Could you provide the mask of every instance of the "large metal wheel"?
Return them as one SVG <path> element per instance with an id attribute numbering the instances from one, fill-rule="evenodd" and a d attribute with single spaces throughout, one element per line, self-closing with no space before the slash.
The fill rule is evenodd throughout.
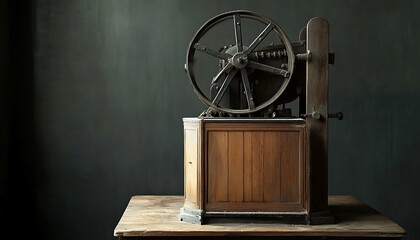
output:
<path id="1" fill-rule="evenodd" d="M 219 111 L 234 114 L 248 114 L 260 111 L 274 103 L 285 90 L 293 73 L 295 57 L 291 44 L 285 33 L 276 23 L 269 19 L 253 12 L 240 10 L 223 13 L 214 17 L 208 21 L 196 32 L 189 45 L 187 54 L 185 67 L 186 71 L 195 93 L 203 103 L 209 107 Z M 209 83 L 219 82 L 220 84 L 216 95 L 211 99 L 203 93 L 196 81 L 194 70 L 195 55 L 197 51 L 201 52 L 212 57 L 220 60 L 224 60 L 226 64 L 215 74 L 213 79 L 208 79 Z M 252 69 L 263 71 L 279 76 L 282 80 L 282 84 L 275 93 L 264 102 L 256 104 L 254 101 L 254 96 L 250 86 L 248 74 Z M 266 36 L 273 33 L 279 41 L 284 44 L 287 54 L 287 64 L 282 64 L 282 66 L 274 66 L 261 63 L 256 60 L 253 52 L 266 37 Z M 235 43 L 234 52 L 218 51 L 202 44 L 200 40 L 205 36 L 208 31 L 224 21 L 232 21 L 235 37 Z M 246 108 L 234 109 L 221 105 L 220 102 L 234 77 L 240 74 L 242 82 L 247 104 Z M 242 19 L 248 19 L 262 23 L 265 26 L 257 36 L 251 38 L 254 40 L 247 45 L 242 42 Z"/>

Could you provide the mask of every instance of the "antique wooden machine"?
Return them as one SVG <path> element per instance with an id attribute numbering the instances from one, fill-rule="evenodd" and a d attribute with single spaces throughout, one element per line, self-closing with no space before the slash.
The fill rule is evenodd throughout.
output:
<path id="1" fill-rule="evenodd" d="M 208 108 L 197 118 L 184 118 L 184 148 L 185 200 L 180 212 L 180 221 L 201 224 L 221 219 L 254 221 L 269 220 L 301 224 L 312 224 L 333 223 L 333 217 L 328 208 L 328 117 L 343 118 L 343 113 L 328 114 L 328 65 L 334 62 L 334 54 L 329 53 L 329 24 L 325 19 L 317 17 L 310 20 L 300 33 L 298 42 L 290 42 L 280 26 L 268 18 L 249 11 L 231 11 L 219 15 L 206 22 L 198 31 L 190 42 L 186 59 L 185 69 L 195 93 Z"/>

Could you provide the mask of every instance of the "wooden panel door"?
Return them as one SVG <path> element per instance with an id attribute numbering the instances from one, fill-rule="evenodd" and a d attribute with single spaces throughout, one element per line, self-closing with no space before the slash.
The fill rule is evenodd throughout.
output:
<path id="1" fill-rule="evenodd" d="M 275 124 L 205 123 L 206 164 L 206 211 L 268 211 L 279 212 L 283 211 L 304 212 L 306 205 L 304 201 L 304 190 L 306 179 L 305 149 L 304 145 L 305 137 L 304 124 Z"/>
<path id="2" fill-rule="evenodd" d="M 184 121 L 184 195 L 185 199 L 184 203 L 186 207 L 191 208 L 202 208 L 201 200 L 202 184 L 201 178 L 202 172 L 201 168 L 202 156 L 201 146 L 202 142 L 202 121 L 192 118 L 185 118 Z"/>

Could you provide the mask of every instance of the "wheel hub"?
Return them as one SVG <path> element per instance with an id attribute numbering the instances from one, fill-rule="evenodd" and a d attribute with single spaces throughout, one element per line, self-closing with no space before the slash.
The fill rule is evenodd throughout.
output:
<path id="1" fill-rule="evenodd" d="M 248 63 L 248 58 L 246 54 L 242 52 L 237 52 L 239 53 L 234 54 L 232 58 L 230 59 L 229 59 L 233 66 L 234 66 L 239 69 L 245 68 Z"/>

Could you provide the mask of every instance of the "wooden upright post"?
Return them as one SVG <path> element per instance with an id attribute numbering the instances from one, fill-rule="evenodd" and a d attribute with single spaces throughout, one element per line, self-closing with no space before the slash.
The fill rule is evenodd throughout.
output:
<path id="1" fill-rule="evenodd" d="M 312 113 L 312 117 L 307 117 L 307 135 L 309 139 L 308 149 L 309 174 L 309 195 L 311 224 L 321 223 L 332 220 L 327 216 L 328 208 L 328 66 L 329 44 L 329 24 L 325 19 L 317 17 L 310 20 L 307 25 L 307 50 L 310 55 L 306 67 L 307 80 L 306 85 L 307 96 L 306 103 L 306 113 Z"/>

